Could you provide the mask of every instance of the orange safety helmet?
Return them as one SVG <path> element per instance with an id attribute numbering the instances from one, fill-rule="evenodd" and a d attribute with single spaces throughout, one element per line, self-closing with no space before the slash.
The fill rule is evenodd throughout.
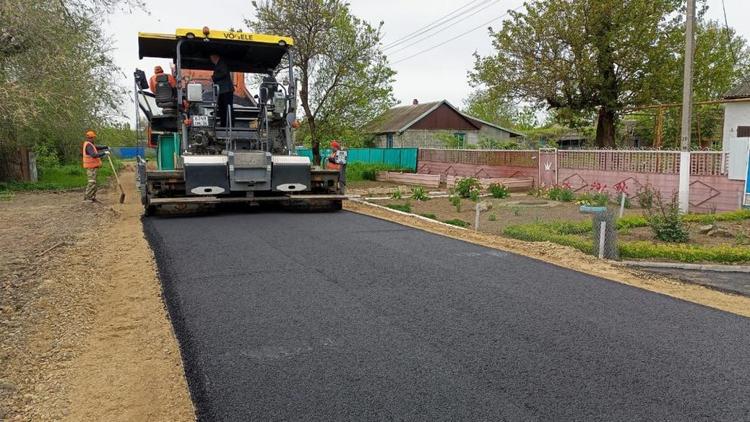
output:
<path id="1" fill-rule="evenodd" d="M 86 138 L 87 138 L 91 139 L 96 138 L 96 133 L 92 130 L 88 130 L 85 134 Z"/>
<path id="2" fill-rule="evenodd" d="M 161 66 L 157 65 L 156 67 L 155 65 L 154 72 L 155 74 L 159 74 L 163 73 L 163 70 Z"/>
<path id="3" fill-rule="evenodd" d="M 334 139 L 331 143 L 331 148 L 335 150 L 340 150 L 341 148 L 340 144 L 335 140 Z"/>

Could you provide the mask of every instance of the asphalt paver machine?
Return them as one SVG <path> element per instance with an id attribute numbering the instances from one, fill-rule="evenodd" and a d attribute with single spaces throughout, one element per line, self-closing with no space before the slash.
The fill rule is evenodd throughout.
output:
<path id="1" fill-rule="evenodd" d="M 175 85 L 161 83 L 150 93 L 146 74 L 141 70 L 135 71 L 136 113 L 148 121 L 147 137 L 149 145 L 156 148 L 156 163 L 139 156 L 137 166 L 141 198 L 147 214 L 167 205 L 181 207 L 232 202 L 251 203 L 275 202 L 305 209 L 338 210 L 346 197 L 340 172 L 315 165 L 305 156 L 297 156 L 294 149 L 293 130 L 297 126 L 293 39 L 282 36 L 204 29 L 177 29 L 175 34 L 138 33 L 139 57 L 170 59 Z M 217 111 L 218 87 L 210 80 L 214 65 L 209 57 L 214 54 L 219 55 L 231 71 L 235 90 L 233 109 L 228 112 L 227 124 L 220 124 Z M 256 95 L 251 95 L 244 83 L 247 74 L 253 74 L 259 88 Z"/>

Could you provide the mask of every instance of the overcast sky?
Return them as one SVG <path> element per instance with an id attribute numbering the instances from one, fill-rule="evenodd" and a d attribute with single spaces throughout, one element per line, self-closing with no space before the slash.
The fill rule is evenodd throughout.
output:
<path id="1" fill-rule="evenodd" d="M 396 99 L 407 105 L 415 98 L 422 102 L 445 99 L 457 106 L 463 106 L 463 100 L 472 92 L 467 80 L 467 71 L 473 67 L 472 53 L 489 54 L 492 48 L 486 27 L 491 26 L 498 28 L 508 10 L 518 8 L 524 0 L 350 0 L 351 8 L 354 14 L 375 25 L 384 21 L 384 46 L 397 42 L 401 38 L 459 9 L 468 13 L 454 15 L 453 20 L 428 32 L 411 37 L 411 41 L 392 46 L 385 51 L 397 73 L 394 88 Z M 159 64 L 167 68 L 168 62 L 151 59 L 138 60 L 137 32 L 152 32 L 173 33 L 177 27 L 207 27 L 219 29 L 238 28 L 243 27 L 244 18 L 252 16 L 253 10 L 250 0 L 200 0 L 160 1 L 146 0 L 148 11 L 120 12 L 110 18 L 106 28 L 113 42 L 115 62 L 127 76 L 126 84 L 131 84 L 133 70 L 138 66 L 150 75 L 154 65 Z M 746 39 L 750 38 L 750 0 L 725 0 L 729 25 L 735 28 Z M 721 0 L 708 0 L 710 17 L 723 21 Z M 125 75 L 112 75 L 120 82 Z"/>

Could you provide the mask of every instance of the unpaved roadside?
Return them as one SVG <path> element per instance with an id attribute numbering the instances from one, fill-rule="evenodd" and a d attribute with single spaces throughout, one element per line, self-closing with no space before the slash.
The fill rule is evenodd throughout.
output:
<path id="1" fill-rule="evenodd" d="M 546 242 L 525 242 L 490 234 L 455 228 L 412 215 L 407 215 L 378 207 L 374 207 L 360 202 L 346 201 L 343 209 L 395 222 L 434 233 L 492 248 L 515 253 L 544 261 L 563 267 L 662 294 L 744 316 L 750 318 L 750 298 L 718 291 L 701 286 L 681 282 L 675 279 L 624 267 L 611 262 L 603 261 L 574 249 Z"/>
<path id="2" fill-rule="evenodd" d="M 6 266 L 0 272 L 2 284 L 0 337 L 4 339 L 0 348 L 0 419 L 7 420 L 193 420 L 194 414 L 182 368 L 179 350 L 164 307 L 152 255 L 143 235 L 140 219 L 140 206 L 134 191 L 133 173 L 121 175 L 129 195 L 125 205 L 116 204 L 117 192 L 99 194 L 106 205 L 82 204 L 80 192 L 17 194 L 11 201 L 0 203 L 0 253 Z"/>

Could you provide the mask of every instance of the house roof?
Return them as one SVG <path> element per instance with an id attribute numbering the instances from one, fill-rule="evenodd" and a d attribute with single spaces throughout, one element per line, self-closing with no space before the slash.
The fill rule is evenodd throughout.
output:
<path id="1" fill-rule="evenodd" d="M 725 94 L 724 99 L 737 99 L 750 98 L 750 79 L 747 79 L 742 82 L 736 85 Z"/>
<path id="2" fill-rule="evenodd" d="M 525 136 L 518 132 L 493 124 L 463 113 L 446 100 L 438 101 L 419 104 L 393 107 L 366 125 L 365 124 L 364 130 L 369 133 L 379 134 L 390 133 L 402 133 L 437 109 L 442 105 L 446 105 L 473 125 L 479 128 L 484 125 L 493 127 L 507 132 L 514 135 L 521 136 Z"/>
<path id="3" fill-rule="evenodd" d="M 391 108 L 365 126 L 365 130 L 370 133 L 393 133 L 402 132 L 415 123 L 439 107 L 443 102 L 438 101 L 413 105 L 399 106 Z"/>
<path id="4" fill-rule="evenodd" d="M 465 117 L 474 122 L 478 124 L 492 127 L 502 131 L 508 132 L 512 135 L 519 137 L 525 137 L 526 135 L 520 132 L 506 128 L 490 122 L 485 121 L 469 115 L 465 113 L 460 113 Z"/>

